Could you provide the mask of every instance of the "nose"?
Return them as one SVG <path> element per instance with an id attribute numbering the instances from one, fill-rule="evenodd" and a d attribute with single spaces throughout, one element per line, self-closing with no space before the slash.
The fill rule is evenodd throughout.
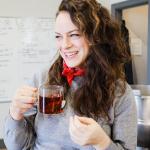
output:
<path id="1" fill-rule="evenodd" d="M 67 36 L 64 36 L 62 42 L 62 46 L 61 44 L 62 49 L 67 49 L 71 47 L 72 45 L 71 39 Z"/>

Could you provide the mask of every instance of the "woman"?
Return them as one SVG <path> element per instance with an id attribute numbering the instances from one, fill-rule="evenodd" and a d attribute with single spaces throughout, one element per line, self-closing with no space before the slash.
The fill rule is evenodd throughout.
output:
<path id="1" fill-rule="evenodd" d="M 39 76 L 35 75 L 32 82 L 32 86 L 25 86 L 17 91 L 16 95 L 12 101 L 10 108 L 10 113 L 5 124 L 5 142 L 8 150 L 25 150 L 29 149 L 40 150 L 69 150 L 73 149 L 80 150 L 115 150 L 128 149 L 132 150 L 136 148 L 137 127 L 136 108 L 132 91 L 128 84 L 125 81 L 123 69 L 124 64 L 128 59 L 125 46 L 121 39 L 119 27 L 110 17 L 108 11 L 95 0 L 62 0 L 57 13 L 56 18 L 55 32 L 56 34 L 56 43 L 60 53 L 60 56 L 50 68 L 47 75 L 48 79 L 45 78 L 46 73 Z M 43 119 L 42 115 L 38 113 L 29 117 L 24 116 L 25 112 L 32 108 L 36 99 L 36 95 L 39 79 L 48 84 L 54 84 L 63 85 L 65 89 L 65 98 L 67 102 L 64 112 L 56 115 L 50 115 L 47 119 Z"/>

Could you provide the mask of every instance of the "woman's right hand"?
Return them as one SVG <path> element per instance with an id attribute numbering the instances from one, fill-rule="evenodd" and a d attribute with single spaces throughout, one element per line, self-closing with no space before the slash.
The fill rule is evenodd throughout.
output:
<path id="1" fill-rule="evenodd" d="M 15 95 L 11 103 L 10 108 L 10 114 L 14 120 L 19 120 L 23 119 L 23 114 L 29 110 L 31 108 L 32 108 L 35 103 L 37 99 L 37 88 L 32 87 L 28 86 L 24 86 L 22 87 L 16 91 Z"/>

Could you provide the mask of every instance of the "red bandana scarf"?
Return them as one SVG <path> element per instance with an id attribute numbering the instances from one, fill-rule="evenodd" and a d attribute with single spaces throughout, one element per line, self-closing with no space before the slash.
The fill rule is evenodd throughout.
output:
<path id="1" fill-rule="evenodd" d="M 71 68 L 66 65 L 66 63 L 63 63 L 63 70 L 62 74 L 64 77 L 65 75 L 70 86 L 72 83 L 72 81 L 75 76 L 82 76 L 86 73 L 85 72 L 83 69 L 77 68 Z"/>

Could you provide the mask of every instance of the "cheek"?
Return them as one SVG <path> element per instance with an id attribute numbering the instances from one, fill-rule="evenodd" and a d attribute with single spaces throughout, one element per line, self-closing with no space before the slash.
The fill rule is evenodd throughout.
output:
<path id="1" fill-rule="evenodd" d="M 80 49 L 81 48 L 83 48 L 83 43 L 79 41 L 74 41 L 72 42 L 74 46 Z"/>
<path id="2" fill-rule="evenodd" d="M 59 41 L 54 42 L 56 43 L 56 48 L 59 49 L 61 48 L 61 42 Z"/>
<path id="3" fill-rule="evenodd" d="M 84 40 L 86 39 L 81 39 L 81 41 L 77 43 L 76 44 L 77 48 L 78 46 L 79 48 L 84 50 L 84 53 L 88 53 L 89 49 L 89 46 L 87 41 Z"/>
<path id="4" fill-rule="evenodd" d="M 89 47 L 86 43 L 84 46 L 84 52 L 86 58 L 89 53 Z"/>

